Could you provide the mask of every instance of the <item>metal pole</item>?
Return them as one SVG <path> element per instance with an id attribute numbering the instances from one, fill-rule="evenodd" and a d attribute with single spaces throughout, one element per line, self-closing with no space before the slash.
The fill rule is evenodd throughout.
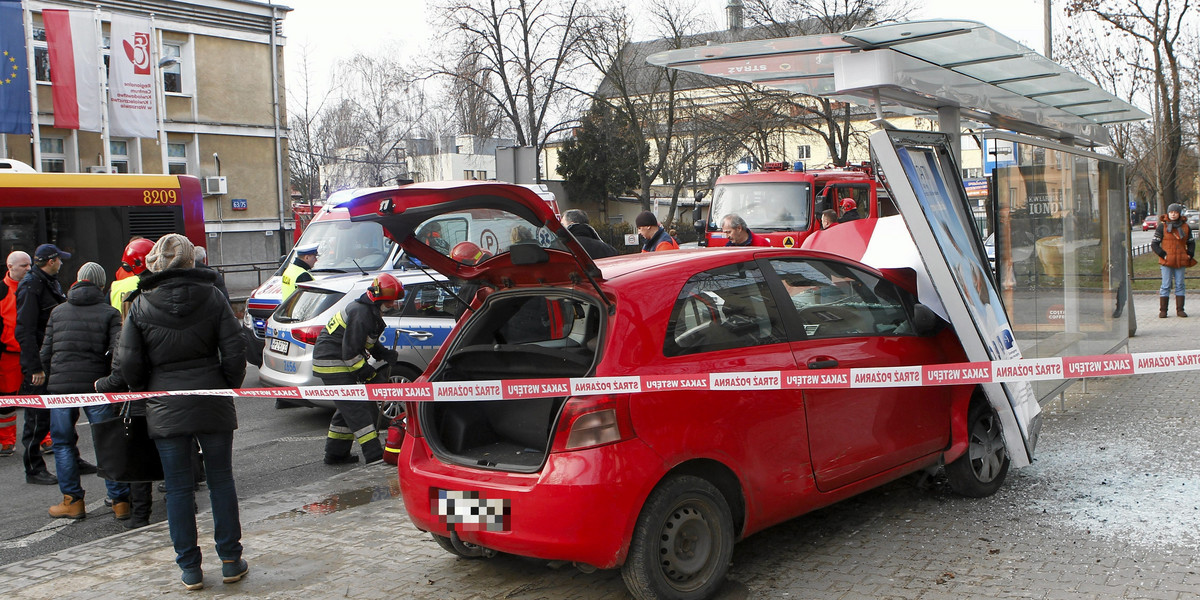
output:
<path id="1" fill-rule="evenodd" d="M 1044 16 L 1043 14 L 1044 24 L 1044 54 L 1047 59 L 1053 60 L 1052 29 L 1052 21 L 1051 0 L 1043 0 Z"/>

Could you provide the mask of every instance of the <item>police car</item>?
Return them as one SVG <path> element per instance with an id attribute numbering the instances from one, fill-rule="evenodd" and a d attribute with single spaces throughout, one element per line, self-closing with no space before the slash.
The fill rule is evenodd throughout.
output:
<path id="1" fill-rule="evenodd" d="M 313 349 L 317 338 L 331 318 L 366 291 L 376 274 L 354 274 L 328 277 L 299 285 L 296 292 L 283 302 L 268 319 L 265 326 L 263 362 L 258 378 L 264 385 L 280 387 L 322 385 L 322 381 L 312 373 Z M 392 310 L 382 313 L 387 327 L 378 342 L 397 351 L 400 357 L 391 373 L 391 382 L 406 382 L 416 379 L 445 340 L 462 308 L 462 300 L 457 296 L 458 288 L 436 273 L 427 274 L 420 271 L 389 271 L 404 286 L 405 294 Z M 332 401 L 289 399 L 283 402 L 307 406 L 332 407 Z"/>

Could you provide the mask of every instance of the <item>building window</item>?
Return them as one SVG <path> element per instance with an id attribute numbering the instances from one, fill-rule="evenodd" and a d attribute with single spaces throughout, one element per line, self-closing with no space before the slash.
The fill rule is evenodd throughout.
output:
<path id="1" fill-rule="evenodd" d="M 183 93 L 181 60 L 182 48 L 180 44 L 163 43 L 162 59 L 164 62 L 170 59 L 177 59 L 162 67 L 163 77 L 163 88 L 166 93 Z"/>
<path id="2" fill-rule="evenodd" d="M 129 173 L 128 142 L 123 140 L 110 140 L 110 158 L 113 171 L 119 173 Z"/>
<path id="3" fill-rule="evenodd" d="M 182 143 L 167 143 L 168 165 L 168 174 L 187 174 L 187 145 Z"/>
<path id="4" fill-rule="evenodd" d="M 41 171 L 61 173 L 66 172 L 66 159 L 63 138 L 57 138 L 43 137 L 40 139 L 41 161 Z"/>
<path id="5" fill-rule="evenodd" d="M 466 180 L 473 180 L 474 178 L 474 171 L 472 170 L 464 170 L 463 173 L 463 179 Z"/>
<path id="6" fill-rule="evenodd" d="M 964 179 L 977 179 L 983 177 L 983 168 L 962 168 L 962 175 Z"/>
<path id="7" fill-rule="evenodd" d="M 476 179 L 480 180 L 484 180 L 486 181 L 488 179 L 486 170 L 478 170 L 480 171 L 476 171 Z"/>
<path id="8" fill-rule="evenodd" d="M 811 145 L 798 145 L 798 154 L 797 158 L 802 160 L 811 158 Z"/>

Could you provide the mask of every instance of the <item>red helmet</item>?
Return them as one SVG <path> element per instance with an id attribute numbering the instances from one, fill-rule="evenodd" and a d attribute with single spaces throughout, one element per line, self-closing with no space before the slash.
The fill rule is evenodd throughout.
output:
<path id="1" fill-rule="evenodd" d="M 367 290 L 368 299 L 374 302 L 389 301 L 394 301 L 403 296 L 404 292 L 403 285 L 393 276 L 386 273 L 382 273 L 375 278 L 371 285 Z"/>
<path id="2" fill-rule="evenodd" d="M 847 197 L 842 199 L 840 204 L 842 211 L 856 210 L 857 206 L 856 201 L 851 198 Z"/>
<path id="3" fill-rule="evenodd" d="M 135 274 L 139 274 L 146 270 L 146 257 L 153 247 L 154 243 L 147 239 L 143 238 L 139 238 L 129 242 L 125 248 L 122 257 L 122 263 L 125 268 Z"/>
<path id="4" fill-rule="evenodd" d="M 454 246 L 450 253 L 449 257 L 457 262 L 467 265 L 475 265 L 492 256 L 489 252 L 483 250 L 475 243 L 468 241 L 463 241 Z"/>

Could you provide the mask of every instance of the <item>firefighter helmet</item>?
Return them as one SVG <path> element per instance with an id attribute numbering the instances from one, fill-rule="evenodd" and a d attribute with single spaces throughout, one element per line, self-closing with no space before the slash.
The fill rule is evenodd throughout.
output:
<path id="1" fill-rule="evenodd" d="M 449 256 L 455 261 L 469 266 L 477 264 L 492 256 L 491 253 L 486 252 L 473 242 L 465 241 L 454 246 Z"/>
<path id="2" fill-rule="evenodd" d="M 857 209 L 857 204 L 855 200 L 851 198 L 847 197 L 841 200 L 840 206 L 843 212 Z"/>
<path id="3" fill-rule="evenodd" d="M 394 301 L 399 299 L 404 293 L 403 286 L 395 277 L 387 273 L 382 273 L 376 277 L 370 286 L 367 290 L 368 299 L 374 302 L 389 301 Z"/>
<path id="4" fill-rule="evenodd" d="M 126 269 L 134 274 L 140 274 L 146 270 L 146 257 L 153 247 L 154 243 L 148 239 L 140 238 L 129 242 L 125 248 L 122 257 L 122 264 Z"/>

